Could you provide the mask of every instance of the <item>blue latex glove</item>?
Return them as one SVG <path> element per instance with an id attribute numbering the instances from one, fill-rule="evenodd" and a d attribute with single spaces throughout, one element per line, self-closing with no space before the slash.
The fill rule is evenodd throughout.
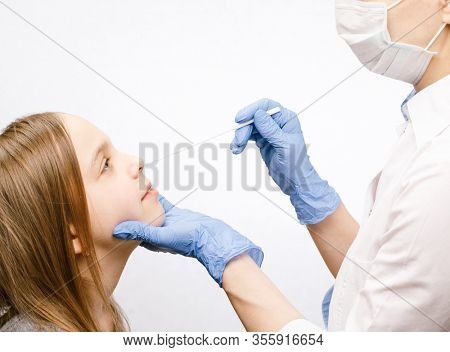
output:
<path id="1" fill-rule="evenodd" d="M 291 202 L 295 209 L 299 220 L 301 224 L 317 224 L 336 210 L 341 201 L 336 191 L 328 183 L 320 177 L 310 162 L 300 124 L 296 113 L 284 108 L 277 102 L 267 99 L 262 99 L 239 111 L 235 119 L 236 123 L 243 123 L 254 118 L 254 123 L 236 130 L 235 136 L 230 148 L 234 154 L 239 154 L 244 150 L 249 140 L 253 140 L 260 149 L 261 155 L 269 171 L 269 174 L 285 194 L 289 195 Z M 279 107 L 281 111 L 272 116 L 266 113 L 270 108 Z"/>
<path id="2" fill-rule="evenodd" d="M 160 195 L 159 200 L 165 211 L 165 221 L 162 227 L 156 227 L 135 221 L 125 221 L 116 226 L 113 232 L 114 237 L 125 240 L 135 240 L 142 241 L 141 246 L 153 251 L 159 251 L 168 252 L 198 259 L 204 266 L 213 279 L 222 287 L 222 278 L 225 267 L 230 260 L 239 255 L 247 252 L 260 267 L 264 256 L 262 249 L 220 220 L 212 218 L 203 214 L 176 207 Z"/>

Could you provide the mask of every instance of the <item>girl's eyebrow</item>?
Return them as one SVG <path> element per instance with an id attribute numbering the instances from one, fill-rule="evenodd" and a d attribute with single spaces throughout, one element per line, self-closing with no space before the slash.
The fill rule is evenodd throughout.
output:
<path id="1" fill-rule="evenodd" d="M 95 148 L 91 162 L 91 168 L 92 170 L 95 166 L 97 160 L 102 150 L 106 149 L 108 145 L 108 142 L 104 140 L 100 145 Z"/>

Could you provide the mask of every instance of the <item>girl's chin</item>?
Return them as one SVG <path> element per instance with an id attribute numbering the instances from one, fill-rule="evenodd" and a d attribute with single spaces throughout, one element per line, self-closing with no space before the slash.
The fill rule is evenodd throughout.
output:
<path id="1" fill-rule="evenodd" d="M 159 204 L 158 203 L 158 208 L 154 211 L 153 211 L 151 216 L 149 216 L 148 224 L 153 226 L 158 227 L 163 225 L 165 220 L 165 213 L 163 207 Z"/>
<path id="2" fill-rule="evenodd" d="M 157 218 L 153 218 L 153 220 L 149 222 L 149 225 L 156 226 L 154 227 L 159 227 L 163 225 L 164 223 L 165 218 L 165 214 L 164 213 L 160 213 L 160 214 Z"/>

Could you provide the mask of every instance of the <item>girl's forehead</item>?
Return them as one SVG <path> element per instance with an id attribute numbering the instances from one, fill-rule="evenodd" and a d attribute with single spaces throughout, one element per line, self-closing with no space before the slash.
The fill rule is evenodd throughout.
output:
<path id="1" fill-rule="evenodd" d="M 92 133 L 96 132 L 100 132 L 96 126 L 95 126 L 87 120 L 79 116 L 74 115 L 65 113 L 60 113 L 61 118 L 63 122 L 68 130 L 69 133 L 88 132 L 86 133 L 92 132 Z"/>
<path id="2" fill-rule="evenodd" d="M 64 113 L 60 115 L 62 120 L 76 148 L 79 143 L 90 145 L 89 141 L 94 141 L 107 138 L 107 136 L 96 126 L 86 119 L 82 117 L 75 115 Z"/>
<path id="3" fill-rule="evenodd" d="M 109 139 L 104 133 L 89 121 L 79 116 L 68 114 L 61 114 L 61 118 L 69 134 L 79 162 L 82 173 L 84 175 L 88 174 L 92 166 L 92 160 L 95 156 L 100 145 Z"/>

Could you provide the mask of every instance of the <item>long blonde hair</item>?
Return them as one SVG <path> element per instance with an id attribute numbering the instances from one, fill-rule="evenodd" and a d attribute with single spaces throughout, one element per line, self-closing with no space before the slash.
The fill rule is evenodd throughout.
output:
<path id="1" fill-rule="evenodd" d="M 58 113 L 41 113 L 18 119 L 5 128 L 0 137 L 0 312 L 10 306 L 10 311 L 25 315 L 40 326 L 52 324 L 66 331 L 100 331 L 94 319 L 89 306 L 87 292 L 78 267 L 72 242 L 71 225 L 80 239 L 89 269 L 90 278 L 94 283 L 111 315 L 115 331 L 123 331 L 128 328 L 126 320 L 112 297 L 108 297 L 101 280 L 100 271 L 94 247 L 85 190 L 77 158 L 69 135 Z"/>

